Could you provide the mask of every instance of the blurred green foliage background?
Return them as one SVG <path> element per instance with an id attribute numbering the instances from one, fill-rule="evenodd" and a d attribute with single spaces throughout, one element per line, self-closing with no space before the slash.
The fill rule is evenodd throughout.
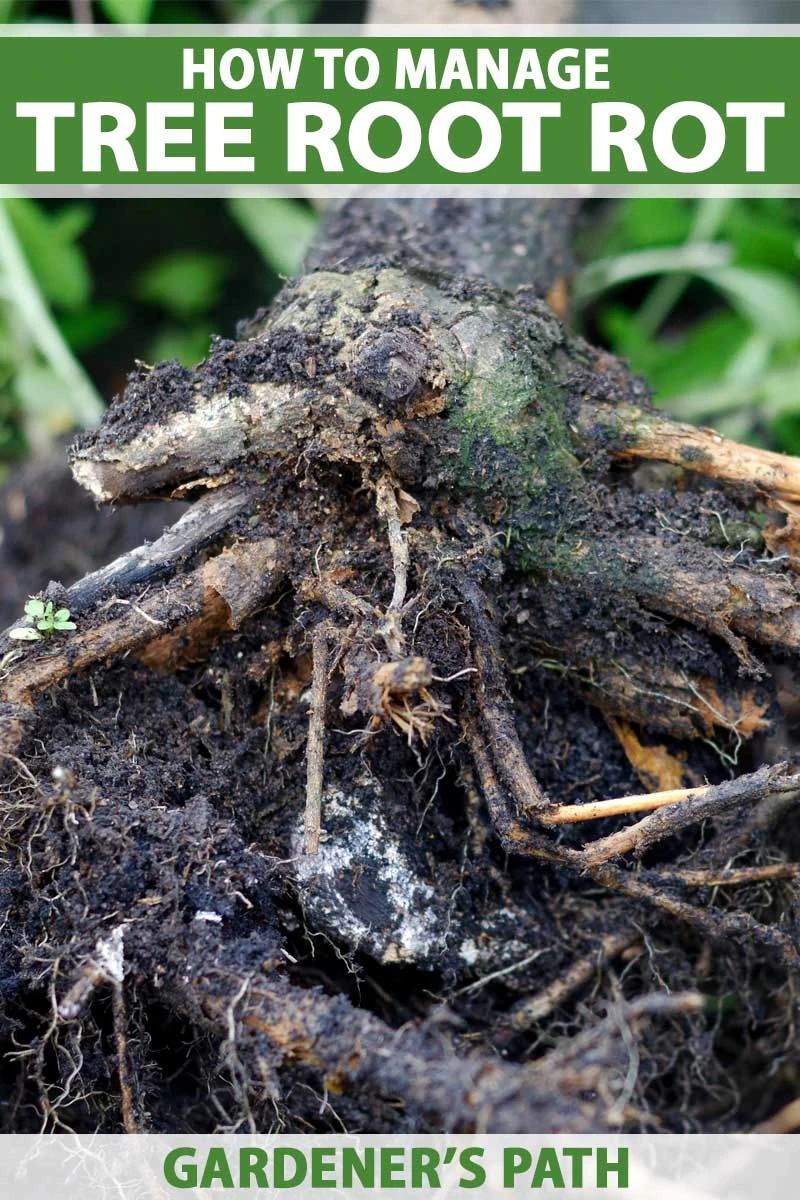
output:
<path id="1" fill-rule="evenodd" d="M 574 297 L 587 334 L 629 360 L 654 389 L 656 401 L 678 418 L 713 426 L 730 437 L 800 454 L 800 202 L 788 199 L 636 199 L 610 205 L 583 247 L 585 266 L 576 280 Z"/>
<path id="2" fill-rule="evenodd" d="M 104 400 L 121 390 L 134 359 L 152 362 L 173 357 L 190 366 L 205 356 L 211 334 L 233 335 L 237 320 L 264 304 L 297 268 L 315 231 L 319 214 L 307 203 L 285 199 L 47 201 L 0 199 L 0 469 L 73 429 L 99 420 Z M 635 199 L 594 205 L 588 213 L 573 296 L 576 318 L 589 338 L 628 359 L 654 388 L 657 400 L 675 415 L 747 441 L 800 454 L 800 203 L 791 199 Z M 0 0 L 0 21 L 260 22 L 359 21 L 364 0 Z"/>

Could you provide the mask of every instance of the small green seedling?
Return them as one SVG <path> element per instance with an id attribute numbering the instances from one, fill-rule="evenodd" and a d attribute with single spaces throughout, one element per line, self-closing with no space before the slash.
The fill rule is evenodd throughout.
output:
<path id="1" fill-rule="evenodd" d="M 65 608 L 55 610 L 52 601 L 45 602 L 41 599 L 30 598 L 24 608 L 24 625 L 9 630 L 9 637 L 15 640 L 26 641 L 37 641 L 50 636 L 56 632 L 65 632 L 75 630 L 77 626 L 70 619 L 70 611 Z"/>

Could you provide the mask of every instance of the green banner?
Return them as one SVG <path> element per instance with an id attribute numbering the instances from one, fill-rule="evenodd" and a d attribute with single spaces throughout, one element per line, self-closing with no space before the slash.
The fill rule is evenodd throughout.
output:
<path id="1" fill-rule="evenodd" d="M 411 36 L 341 36 L 308 28 L 304 36 L 196 36 L 162 36 L 142 30 L 128 36 L 0 36 L 0 186 L 120 184 L 133 191 L 143 185 L 267 185 L 279 188 L 324 185 L 686 185 L 770 185 L 788 189 L 800 185 L 800 42 L 796 36 L 619 36 L 563 37 L 428 35 L 418 26 Z"/>

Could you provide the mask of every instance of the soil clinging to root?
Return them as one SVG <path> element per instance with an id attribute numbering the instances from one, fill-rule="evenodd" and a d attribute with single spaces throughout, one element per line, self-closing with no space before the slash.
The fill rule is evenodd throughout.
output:
<path id="1" fill-rule="evenodd" d="M 100 428 L 72 449 L 74 474 L 99 501 L 193 500 L 171 531 L 64 589 L 78 627 L 69 637 L 0 646 L 4 922 L 1 946 L 4 1129 L 560 1130 L 739 1130 L 767 1121 L 796 1095 L 799 1063 L 795 1043 L 800 778 L 791 764 L 794 665 L 800 641 L 795 545 L 800 466 L 655 417 L 642 381 L 569 333 L 544 302 L 398 255 L 353 262 L 344 223 L 341 261 L 321 246 L 322 269 L 304 276 L 191 373 L 170 364 L 137 373 Z M 564 258 L 553 254 L 537 288 L 546 292 Z M 498 277 L 488 250 L 479 268 Z"/>

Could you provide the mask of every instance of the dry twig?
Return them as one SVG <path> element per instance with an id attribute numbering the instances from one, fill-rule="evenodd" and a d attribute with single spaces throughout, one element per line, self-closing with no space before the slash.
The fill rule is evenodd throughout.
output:
<path id="1" fill-rule="evenodd" d="M 328 672 L 328 630 L 322 625 L 318 625 L 314 631 L 312 639 L 313 669 L 310 699 L 307 750 L 307 773 L 305 819 L 305 852 L 312 855 L 318 854 L 321 826 L 321 812 L 323 789 L 325 718 Z"/>

